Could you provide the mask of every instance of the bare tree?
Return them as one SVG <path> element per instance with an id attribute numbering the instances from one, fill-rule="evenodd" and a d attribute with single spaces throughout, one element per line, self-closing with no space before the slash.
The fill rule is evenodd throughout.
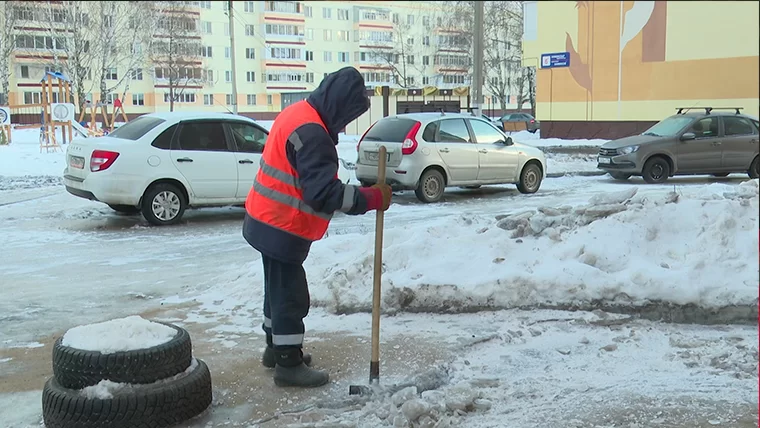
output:
<path id="1" fill-rule="evenodd" d="M 185 2 L 171 1 L 153 2 L 153 13 L 159 17 L 155 37 L 159 38 L 152 43 L 150 53 L 151 63 L 155 67 L 153 71 L 155 79 L 166 82 L 168 89 L 168 100 L 170 104 L 170 111 L 174 110 L 175 103 L 183 96 L 185 89 L 190 86 L 203 84 L 203 68 L 199 65 L 201 45 L 198 24 L 192 15 L 188 14 Z"/>
<path id="2" fill-rule="evenodd" d="M 14 34 L 16 21 L 15 9 L 17 1 L 3 1 L 0 5 L 0 85 L 2 89 L 0 96 L 0 105 L 6 105 L 10 103 L 9 95 L 10 91 L 9 81 L 10 79 L 10 59 L 15 46 Z"/>

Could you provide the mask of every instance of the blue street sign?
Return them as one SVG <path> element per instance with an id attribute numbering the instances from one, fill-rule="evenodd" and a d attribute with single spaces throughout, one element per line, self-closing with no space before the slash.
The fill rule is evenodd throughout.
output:
<path id="1" fill-rule="evenodd" d="M 548 68 L 569 67 L 570 61 L 569 52 L 562 52 L 558 53 L 550 53 L 541 55 L 541 68 Z"/>

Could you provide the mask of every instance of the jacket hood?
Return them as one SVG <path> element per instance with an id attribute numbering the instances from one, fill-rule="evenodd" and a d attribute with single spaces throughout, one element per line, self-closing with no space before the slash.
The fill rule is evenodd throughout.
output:
<path id="1" fill-rule="evenodd" d="M 366 94 L 366 88 L 364 80 L 358 70 L 352 67 L 346 67 L 327 75 L 322 81 L 317 89 L 311 93 L 306 101 L 315 108 L 325 124 L 330 135 L 337 144 L 339 132 L 351 122 L 359 117 L 369 109 L 370 101 Z"/>

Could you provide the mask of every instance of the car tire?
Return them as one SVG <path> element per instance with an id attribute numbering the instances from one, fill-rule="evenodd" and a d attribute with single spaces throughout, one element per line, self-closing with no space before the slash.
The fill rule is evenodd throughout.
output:
<path id="1" fill-rule="evenodd" d="M 113 205 L 109 204 L 108 206 L 113 210 L 121 214 L 126 214 L 131 215 L 140 213 L 141 209 L 142 208 L 128 205 Z"/>
<path id="2" fill-rule="evenodd" d="M 651 158 L 645 163 L 642 172 L 642 176 L 645 182 L 652 184 L 663 183 L 670 177 L 670 166 L 668 162 L 665 158 L 658 156 Z"/>
<path id="3" fill-rule="evenodd" d="M 751 165 L 748 171 L 748 174 L 750 178 L 755 179 L 760 178 L 760 156 L 756 156 Z"/>
<path id="4" fill-rule="evenodd" d="M 710 175 L 714 176 L 712 177 L 722 178 L 726 177 L 730 174 L 728 173 L 714 173 Z"/>
<path id="5" fill-rule="evenodd" d="M 415 190 L 415 194 L 419 200 L 425 203 L 432 203 L 440 201 L 444 193 L 446 185 L 445 179 L 442 173 L 436 169 L 429 169 L 424 172 L 420 178 L 418 186 Z"/>
<path id="6" fill-rule="evenodd" d="M 524 166 L 521 172 L 519 182 L 517 183 L 517 187 L 520 192 L 524 194 L 531 194 L 536 192 L 539 190 L 542 180 L 542 172 L 540 167 L 534 162 L 530 162 Z"/>
<path id="7" fill-rule="evenodd" d="M 623 181 L 628 180 L 632 175 L 632 174 L 617 172 L 608 172 L 608 173 L 613 179 Z"/>
<path id="8" fill-rule="evenodd" d="M 106 354 L 96 351 L 90 351 L 64 346 L 60 337 L 54 344 L 52 355 L 53 372 L 58 384 L 65 388 L 80 389 L 97 384 L 102 380 L 108 380 L 119 383 L 146 384 L 176 375 L 186 370 L 192 362 L 192 346 L 189 333 L 183 328 L 169 324 L 164 324 L 178 331 L 176 335 L 166 343 L 150 348 Z"/>
<path id="9" fill-rule="evenodd" d="M 62 387 L 54 377 L 48 379 L 43 388 L 42 399 L 43 420 L 46 428 L 96 428 L 109 427 L 113 428 L 132 427 L 162 427 L 175 426 L 204 412 L 212 403 L 212 388 L 211 375 L 207 365 L 201 360 L 197 360 L 197 365 L 192 371 L 181 377 L 168 379 L 153 384 L 124 388 L 116 392 L 109 398 L 88 397 L 79 391 Z"/>
<path id="10" fill-rule="evenodd" d="M 157 226 L 170 225 L 178 223 L 181 219 L 186 208 L 187 203 L 183 193 L 176 185 L 168 183 L 159 183 L 149 187 L 144 196 L 142 202 L 141 211 L 144 218 L 150 223 Z M 164 215 L 162 214 L 168 210 L 168 214 Z M 154 202 L 157 206 L 154 210 Z"/>

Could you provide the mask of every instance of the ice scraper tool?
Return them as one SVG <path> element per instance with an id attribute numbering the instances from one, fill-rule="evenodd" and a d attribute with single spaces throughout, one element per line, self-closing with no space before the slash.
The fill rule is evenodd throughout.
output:
<path id="1" fill-rule="evenodd" d="M 374 258 L 373 293 L 372 311 L 371 350 L 370 372 L 369 379 L 370 384 L 379 383 L 379 338 L 380 316 L 381 288 L 382 259 L 384 217 L 384 210 L 376 210 L 376 216 Z M 380 146 L 378 156 L 378 173 L 377 182 L 384 184 L 386 180 L 386 172 L 387 150 L 385 146 Z M 370 392 L 369 387 L 362 385 L 349 385 L 349 395 L 364 395 Z"/>

